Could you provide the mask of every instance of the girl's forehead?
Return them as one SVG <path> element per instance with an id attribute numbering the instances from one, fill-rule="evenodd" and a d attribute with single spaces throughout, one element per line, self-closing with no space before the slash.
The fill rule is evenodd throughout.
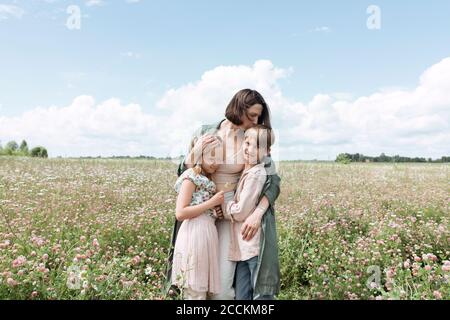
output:
<path id="1" fill-rule="evenodd" d="M 246 131 L 245 129 L 244 135 L 254 135 L 256 134 L 258 130 L 256 128 L 252 127 L 248 128 Z"/>
<path id="2" fill-rule="evenodd" d="M 245 136 L 244 136 L 246 139 L 251 138 L 256 138 L 257 134 L 257 131 L 251 128 L 245 131 Z"/>

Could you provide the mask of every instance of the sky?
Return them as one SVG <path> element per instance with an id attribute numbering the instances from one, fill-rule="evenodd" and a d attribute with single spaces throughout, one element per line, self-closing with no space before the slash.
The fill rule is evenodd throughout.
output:
<path id="1" fill-rule="evenodd" d="M 340 152 L 359 153 L 375 156 L 381 153 L 438 158 L 450 153 L 450 2 L 436 0 L 427 2 L 362 0 L 334 1 L 247 1 L 71 0 L 0 0 L 0 143 L 4 145 L 11 140 L 26 140 L 30 146 L 42 145 L 48 148 L 50 157 L 131 155 L 176 156 L 185 152 L 192 132 L 201 124 L 215 122 L 223 118 L 225 108 L 234 93 L 243 88 L 253 88 L 262 93 L 271 108 L 272 120 L 277 137 L 274 152 L 279 160 L 308 159 L 333 160 Z"/>

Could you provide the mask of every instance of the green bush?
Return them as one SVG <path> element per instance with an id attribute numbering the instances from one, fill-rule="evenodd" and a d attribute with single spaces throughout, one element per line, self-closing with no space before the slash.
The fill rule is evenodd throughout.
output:
<path id="1" fill-rule="evenodd" d="M 34 157 L 48 158 L 48 154 L 46 149 L 43 147 L 39 146 L 34 148 L 31 150 L 31 156 Z"/>
<path id="2" fill-rule="evenodd" d="M 335 161 L 336 162 L 346 164 L 350 163 L 351 161 L 350 156 L 349 158 L 348 154 L 346 154 L 342 153 L 338 155 Z"/>

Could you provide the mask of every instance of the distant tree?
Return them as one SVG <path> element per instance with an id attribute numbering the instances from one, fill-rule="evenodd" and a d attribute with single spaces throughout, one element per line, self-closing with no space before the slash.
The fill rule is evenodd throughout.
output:
<path id="1" fill-rule="evenodd" d="M 11 141 L 7 143 L 6 148 L 6 149 L 10 149 L 12 151 L 17 151 L 19 147 L 16 141 Z"/>
<path id="2" fill-rule="evenodd" d="M 36 147 L 31 150 L 31 155 L 32 157 L 36 157 L 47 158 L 48 156 L 47 150 L 43 147 Z"/>
<path id="3" fill-rule="evenodd" d="M 434 160 L 431 158 L 419 157 L 415 157 L 411 158 L 398 155 L 393 156 L 389 156 L 383 153 L 378 156 L 372 157 L 357 153 L 353 154 L 346 153 L 342 153 L 337 156 L 335 162 L 342 162 L 346 163 L 351 162 L 391 162 L 400 163 L 404 162 L 409 163 L 415 162 L 424 163 L 428 162 L 431 163 L 443 163 L 450 162 L 450 156 L 444 156 L 438 159 Z"/>
<path id="4" fill-rule="evenodd" d="M 29 151 L 27 143 L 25 140 L 23 140 L 20 145 L 19 150 L 21 151 L 22 155 L 26 156 L 27 155 L 29 154 Z"/>
<path id="5" fill-rule="evenodd" d="M 377 162 L 390 162 L 392 161 L 391 157 L 387 156 L 383 153 L 382 152 L 378 158 L 377 157 Z"/>
<path id="6" fill-rule="evenodd" d="M 351 161 L 351 156 L 349 154 L 345 153 L 340 153 L 342 154 L 339 154 L 336 158 L 335 162 L 346 164 L 350 163 Z"/>
<path id="7" fill-rule="evenodd" d="M 24 140 L 22 140 L 22 141 L 19 148 L 21 151 L 28 150 L 28 146 L 26 141 Z"/>

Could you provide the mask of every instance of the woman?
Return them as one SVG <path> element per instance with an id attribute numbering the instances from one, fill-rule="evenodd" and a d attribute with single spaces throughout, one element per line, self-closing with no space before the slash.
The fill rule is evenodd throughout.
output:
<path id="1" fill-rule="evenodd" d="M 236 93 L 226 108 L 225 115 L 226 119 L 212 125 L 203 125 L 194 135 L 188 155 L 181 160 L 178 170 L 178 176 L 198 161 L 204 147 L 208 145 L 212 147 L 218 143 L 215 137 L 220 137 L 224 146 L 223 161 L 219 163 L 216 172 L 212 175 L 212 179 L 216 186 L 217 191 L 234 191 L 244 168 L 244 161 L 241 147 L 244 139 L 244 131 L 257 124 L 262 124 L 270 128 L 270 111 L 262 96 L 256 90 L 244 89 Z M 259 197 L 259 203 L 256 209 L 244 222 L 242 229 L 242 236 L 244 240 L 250 240 L 256 233 L 261 225 L 262 233 L 260 244 L 261 250 L 258 260 L 256 275 L 257 273 L 254 295 L 254 299 L 266 299 L 279 293 L 280 277 L 277 238 L 273 205 L 280 192 L 279 186 L 280 180 L 274 169 L 274 162 L 267 156 L 265 166 L 267 177 L 264 187 Z M 235 296 L 233 285 L 236 263 L 228 260 L 228 256 L 230 240 L 230 220 L 223 219 L 216 222 L 219 240 L 219 260 L 222 292 L 210 298 L 220 300 L 233 300 Z M 181 222 L 175 221 L 172 237 L 172 246 L 169 258 L 168 270 L 166 276 L 170 280 L 171 274 L 170 265 L 173 253 L 173 247 Z"/>

